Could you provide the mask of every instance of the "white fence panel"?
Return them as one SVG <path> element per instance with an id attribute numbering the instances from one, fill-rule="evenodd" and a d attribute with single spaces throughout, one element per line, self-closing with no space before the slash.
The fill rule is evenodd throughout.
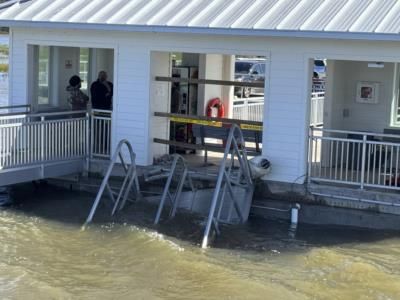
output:
<path id="1" fill-rule="evenodd" d="M 317 128 L 311 128 L 310 134 L 309 151 L 309 180 L 335 183 L 355 185 L 363 189 L 367 187 L 391 189 L 400 190 L 400 136 L 396 135 L 363 133 L 359 132 L 332 130 Z"/>
<path id="2" fill-rule="evenodd" d="M 263 122 L 264 105 L 264 98 L 241 98 L 239 99 L 235 99 L 233 103 L 233 114 L 232 119 L 244 120 L 256 121 Z"/>

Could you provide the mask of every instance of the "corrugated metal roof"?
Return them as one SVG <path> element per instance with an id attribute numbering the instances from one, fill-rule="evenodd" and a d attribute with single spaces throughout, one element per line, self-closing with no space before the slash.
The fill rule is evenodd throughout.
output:
<path id="1" fill-rule="evenodd" d="M 13 0 L 7 5 L 0 6 L 0 24 L 4 26 L 23 26 L 29 24 L 38 26 L 55 25 L 67 27 L 72 24 L 77 28 L 96 28 L 115 27 L 142 31 L 149 27 L 153 31 L 167 31 L 170 27 L 177 31 L 194 32 L 201 29 L 210 33 L 222 30 L 226 32 L 257 35 L 263 32 L 272 32 L 276 35 L 291 33 L 299 33 L 306 32 L 310 35 L 314 33 L 325 33 L 348 34 L 354 37 L 358 32 L 371 37 L 382 35 L 400 36 L 400 0 L 394 0 L 33 0 L 17 1 Z"/>

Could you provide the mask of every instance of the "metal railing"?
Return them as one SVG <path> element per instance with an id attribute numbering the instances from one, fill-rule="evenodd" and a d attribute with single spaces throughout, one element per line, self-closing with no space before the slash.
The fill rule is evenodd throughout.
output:
<path id="1" fill-rule="evenodd" d="M 54 161 L 59 161 L 77 158 L 84 158 L 88 156 L 89 150 L 89 135 L 88 126 L 89 116 L 86 111 L 80 111 L 72 112 L 33 114 L 27 115 L 18 122 L 13 122 L 4 124 L 0 124 L 0 169 L 5 169 L 16 168 L 34 164 L 41 164 Z M 13 114 L 8 118 L 13 119 Z"/>
<path id="2" fill-rule="evenodd" d="M 245 98 L 235 99 L 233 102 L 233 119 L 245 120 L 256 121 L 262 122 L 264 113 L 264 97 L 260 98 Z"/>
<path id="3" fill-rule="evenodd" d="M 26 119 L 27 115 L 31 113 L 31 105 L 16 105 L 12 106 L 0 106 L 0 124 L 7 124 L 24 122 L 28 119 Z"/>
<path id="4" fill-rule="evenodd" d="M 112 111 L 107 110 L 103 110 L 93 109 L 91 112 L 91 158 L 110 158 L 111 154 L 111 129 Z"/>
<path id="5" fill-rule="evenodd" d="M 90 212 L 84 225 L 85 228 L 92 220 L 105 190 L 107 190 L 108 195 L 113 204 L 111 215 L 114 215 L 117 210 L 121 210 L 125 205 L 126 202 L 133 187 L 135 188 L 136 198 L 140 197 L 140 190 L 135 161 L 136 156 L 130 143 L 126 140 L 121 140 L 118 145 L 112 157 L 108 168 L 100 187 Z M 118 159 L 119 159 L 124 170 L 125 174 L 122 184 L 118 192 L 115 192 L 111 187 L 109 183 L 110 177 Z M 128 150 L 129 165 L 126 163 L 122 151 L 124 144 Z"/>
<path id="6" fill-rule="evenodd" d="M 400 135 L 394 135 L 352 131 L 330 130 L 319 128 L 311 127 L 309 141 L 309 163 L 308 172 L 310 181 L 316 181 L 345 184 L 358 186 L 362 189 L 369 188 L 379 188 L 400 190 Z"/>
<path id="7" fill-rule="evenodd" d="M 219 231 L 219 223 L 221 220 L 221 212 L 228 195 L 232 205 L 241 222 L 245 222 L 246 215 L 248 215 L 253 197 L 254 187 L 246 151 L 244 138 L 240 128 L 237 124 L 232 124 L 225 147 L 224 155 L 219 168 L 217 180 L 210 207 L 202 242 L 202 248 L 207 248 L 210 231 L 213 226 L 218 235 Z M 240 169 L 233 168 L 235 157 L 239 163 Z M 244 206 L 240 207 L 238 197 L 244 197 Z M 244 194 L 239 193 L 235 188 L 244 190 Z"/>
<path id="8" fill-rule="evenodd" d="M 164 208 L 166 200 L 169 199 L 171 203 L 171 208 L 169 216 L 171 219 L 175 216 L 178 206 L 180 200 L 180 196 L 182 192 L 186 180 L 192 188 L 192 191 L 194 188 L 190 177 L 188 174 L 188 170 L 187 165 L 185 159 L 181 156 L 177 154 L 172 154 L 173 160 L 169 170 L 165 175 L 154 175 L 156 176 L 146 178 L 147 182 L 165 177 L 167 180 L 165 185 L 163 191 L 154 222 L 154 224 L 158 224 L 160 220 L 162 212 Z M 171 193 L 171 186 L 174 179 L 178 181 L 178 183 L 175 191 Z"/>
<path id="9" fill-rule="evenodd" d="M 325 98 L 325 92 L 313 92 L 311 95 L 311 100 L 310 121 L 310 125 L 313 126 L 319 126 L 323 125 L 324 104 Z"/>

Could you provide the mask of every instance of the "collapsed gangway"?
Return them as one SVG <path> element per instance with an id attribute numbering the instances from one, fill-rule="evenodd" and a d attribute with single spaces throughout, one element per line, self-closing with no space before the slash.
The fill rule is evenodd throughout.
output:
<path id="1" fill-rule="evenodd" d="M 221 234 L 220 224 L 239 224 L 247 221 L 249 214 L 254 191 L 254 183 L 250 166 L 246 151 L 245 142 L 240 128 L 236 125 L 232 125 L 226 141 L 224 154 L 217 173 L 202 174 L 189 168 L 182 156 L 175 154 L 171 156 L 170 163 L 152 171 L 145 175 L 145 181 L 150 182 L 157 180 L 165 179 L 165 184 L 162 192 L 156 200 L 158 204 L 158 208 L 155 214 L 154 224 L 158 224 L 168 203 L 170 208 L 169 218 L 173 218 L 176 214 L 178 208 L 183 208 L 205 215 L 205 227 L 201 245 L 205 249 L 208 245 L 212 229 L 218 234 Z M 104 193 L 108 195 L 113 205 L 111 215 L 123 209 L 128 200 L 135 201 L 139 199 L 150 201 L 154 200 L 154 196 L 144 196 L 140 190 L 135 161 L 135 155 L 128 141 L 122 140 L 118 145 L 101 185 L 85 224 L 86 225 L 92 221 Z M 122 163 L 125 176 L 121 185 L 116 191 L 110 184 L 111 174 L 118 160 Z M 198 179 L 212 181 L 216 184 L 211 188 L 196 189 L 193 182 Z M 269 169 L 269 163 L 264 165 L 264 168 Z M 127 150 L 123 151 L 124 144 Z M 129 195 L 133 193 L 133 198 Z"/>

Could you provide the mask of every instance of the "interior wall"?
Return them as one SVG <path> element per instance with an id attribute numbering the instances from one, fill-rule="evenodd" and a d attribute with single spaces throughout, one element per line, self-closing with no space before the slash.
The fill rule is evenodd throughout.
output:
<path id="1" fill-rule="evenodd" d="M 101 71 L 106 71 L 108 75 L 108 80 L 112 82 L 114 81 L 114 51 L 111 49 L 92 49 L 91 53 L 92 57 L 91 64 L 91 81 L 93 81 L 97 80 L 98 73 Z"/>
<path id="2" fill-rule="evenodd" d="M 65 88 L 69 85 L 69 79 L 74 75 L 79 75 L 79 63 L 80 49 L 75 47 L 54 47 L 54 57 L 55 65 L 53 69 L 54 70 L 54 74 L 58 74 L 58 82 L 55 82 L 54 88 L 56 91 L 54 94 L 53 99 L 57 99 L 54 105 L 59 107 L 67 109 L 70 107 L 68 101 L 68 93 Z"/>
<path id="3" fill-rule="evenodd" d="M 170 54 L 166 52 L 151 52 L 151 70 L 150 74 L 151 78 L 150 93 L 150 114 L 151 118 L 150 127 L 150 135 L 151 139 L 157 138 L 169 140 L 169 118 L 154 117 L 154 112 L 170 112 L 170 83 L 166 82 L 155 81 L 155 76 L 170 76 L 172 67 L 171 63 Z M 152 143 L 150 157 L 156 158 L 169 153 L 169 147 L 170 146 L 156 143 Z"/>
<path id="4" fill-rule="evenodd" d="M 334 70 L 332 85 L 333 90 L 330 100 L 332 105 L 325 107 L 325 114 L 331 114 L 329 127 L 336 129 L 360 131 L 383 132 L 383 129 L 390 126 L 391 116 L 391 109 L 393 98 L 394 63 L 385 63 L 384 68 L 372 68 L 368 67 L 368 62 L 362 61 L 334 61 Z M 360 81 L 373 82 L 379 82 L 379 102 L 376 104 L 368 104 L 356 102 L 357 83 Z"/>
<path id="5" fill-rule="evenodd" d="M 230 55 L 214 54 L 201 54 L 199 61 L 199 78 L 219 80 L 234 80 L 234 56 Z M 231 99 L 233 99 L 233 87 L 217 85 L 199 85 L 198 110 L 198 115 L 205 115 L 206 107 L 209 100 L 217 97 L 221 99 L 227 111 L 229 112 Z"/>

